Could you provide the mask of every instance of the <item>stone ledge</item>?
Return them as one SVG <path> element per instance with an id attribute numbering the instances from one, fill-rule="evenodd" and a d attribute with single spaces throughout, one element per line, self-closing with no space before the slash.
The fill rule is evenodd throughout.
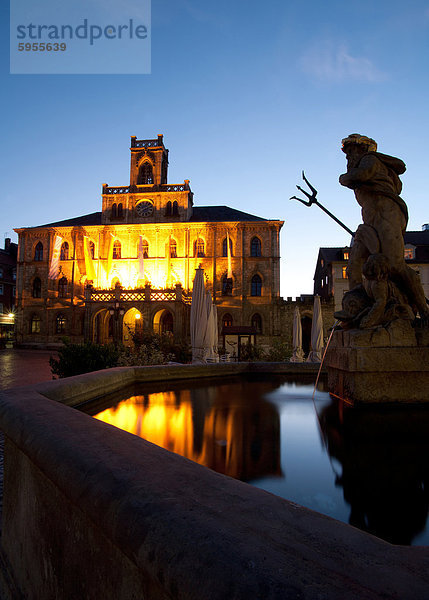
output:
<path id="1" fill-rule="evenodd" d="M 134 383 L 140 383 L 154 381 L 172 381 L 176 380 L 237 375 L 248 372 L 269 373 L 287 373 L 291 374 L 314 373 L 318 372 L 320 365 L 309 363 L 266 363 L 260 362 L 250 363 L 244 362 L 242 363 L 224 363 L 201 365 L 165 365 L 126 367 L 118 367 L 38 384 L 33 388 L 41 394 L 47 397 L 71 406 L 76 406 L 106 394 L 114 392 Z"/>
<path id="2" fill-rule="evenodd" d="M 17 389 L 0 394 L 0 424 L 7 437 L 5 487 L 5 506 L 2 548 L 10 563 L 16 585 L 25 597 L 47 600 L 68 600 L 75 598 L 128 600 L 132 597 L 148 597 L 152 599 L 212 600 L 261 598 L 265 600 L 293 598 L 337 600 L 396 598 L 406 600 L 425 597 L 429 583 L 429 550 L 422 548 L 396 547 L 346 525 L 255 488 L 216 473 L 32 391 Z"/>

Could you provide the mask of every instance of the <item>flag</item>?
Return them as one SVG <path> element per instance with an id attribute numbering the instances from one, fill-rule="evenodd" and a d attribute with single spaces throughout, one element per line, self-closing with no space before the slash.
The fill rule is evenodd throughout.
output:
<path id="1" fill-rule="evenodd" d="M 107 235 L 109 236 L 108 241 L 107 261 L 106 266 L 106 276 L 108 280 L 109 278 L 112 264 L 113 256 L 113 247 L 115 239 L 114 235 L 111 232 Z"/>
<path id="2" fill-rule="evenodd" d="M 171 276 L 171 234 L 169 237 L 168 246 L 167 265 L 167 273 L 166 286 L 167 288 L 170 284 Z"/>
<path id="3" fill-rule="evenodd" d="M 84 257 L 87 280 L 93 281 L 97 280 L 90 248 L 90 239 L 88 236 L 84 236 Z"/>
<path id="4" fill-rule="evenodd" d="M 57 235 L 55 237 L 53 248 L 51 261 L 49 273 L 49 279 L 56 279 L 58 275 L 59 271 L 59 261 L 62 241 L 63 239 L 61 236 Z"/>
<path id="5" fill-rule="evenodd" d="M 139 239 L 138 251 L 139 265 L 139 270 L 138 279 L 144 280 L 144 251 L 143 242 L 143 238 L 140 234 Z"/>
<path id="6" fill-rule="evenodd" d="M 227 260 L 228 268 L 227 275 L 227 279 L 231 279 L 233 278 L 232 269 L 231 250 L 230 241 L 228 230 L 227 233 Z"/>

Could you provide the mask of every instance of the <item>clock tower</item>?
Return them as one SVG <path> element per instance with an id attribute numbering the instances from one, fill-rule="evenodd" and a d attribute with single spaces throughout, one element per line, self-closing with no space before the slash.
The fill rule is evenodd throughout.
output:
<path id="1" fill-rule="evenodd" d="M 189 180 L 185 180 L 182 184 L 167 184 L 168 164 L 168 151 L 163 144 L 163 135 L 158 135 L 156 139 L 137 140 L 135 136 L 131 136 L 130 186 L 114 187 L 103 184 L 102 193 L 102 224 L 126 223 L 131 224 L 159 223 L 187 221 L 192 217 L 193 195 L 189 185 Z"/>

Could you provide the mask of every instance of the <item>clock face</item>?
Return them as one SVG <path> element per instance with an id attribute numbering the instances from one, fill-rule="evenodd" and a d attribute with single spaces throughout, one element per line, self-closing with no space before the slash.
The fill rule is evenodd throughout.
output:
<path id="1" fill-rule="evenodd" d="M 141 217 L 148 217 L 152 215 L 153 213 L 153 204 L 149 201 L 143 201 L 138 204 L 137 205 L 135 209 L 138 216 Z"/>

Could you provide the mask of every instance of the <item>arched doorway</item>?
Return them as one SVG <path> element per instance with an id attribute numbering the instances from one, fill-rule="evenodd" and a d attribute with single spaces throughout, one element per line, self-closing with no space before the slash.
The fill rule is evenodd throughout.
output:
<path id="1" fill-rule="evenodd" d="M 142 335 L 143 329 L 143 319 L 142 315 L 139 310 L 133 307 L 124 314 L 123 323 L 123 341 L 124 345 L 132 345 L 138 337 Z"/>
<path id="2" fill-rule="evenodd" d="M 96 313 L 93 319 L 93 326 L 92 337 L 94 342 L 100 344 L 111 343 L 113 340 L 113 327 L 112 318 L 107 309 L 102 309 Z"/>
<path id="3" fill-rule="evenodd" d="M 163 309 L 154 314 L 153 325 L 153 329 L 155 333 L 162 334 L 169 333 L 174 334 L 174 319 L 172 314 L 168 309 Z"/>
<path id="4" fill-rule="evenodd" d="M 305 356 L 308 356 L 311 346 L 311 340 L 312 318 L 306 314 L 301 317 L 302 335 L 302 345 L 303 351 Z"/>

